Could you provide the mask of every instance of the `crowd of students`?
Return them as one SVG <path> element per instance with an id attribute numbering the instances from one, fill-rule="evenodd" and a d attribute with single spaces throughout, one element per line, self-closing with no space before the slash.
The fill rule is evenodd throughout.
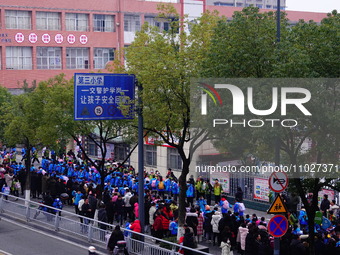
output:
<path id="1" fill-rule="evenodd" d="M 232 199 L 228 198 L 223 192 L 221 184 L 216 180 L 212 183 L 207 179 L 199 177 L 195 181 L 192 177 L 187 181 L 186 202 L 187 208 L 184 226 L 178 226 L 178 201 L 179 187 L 177 178 L 170 168 L 163 177 L 158 171 L 144 172 L 144 182 L 145 220 L 146 232 L 159 239 L 175 237 L 179 236 L 179 242 L 183 247 L 180 252 L 186 255 L 193 253 L 184 247 L 195 248 L 199 243 L 203 242 L 208 245 L 221 247 L 223 255 L 233 252 L 248 255 L 268 255 L 273 254 L 273 238 L 269 235 L 265 218 L 259 218 L 255 215 L 248 215 L 243 201 L 243 193 L 240 186 Z M 63 197 L 66 204 L 74 206 L 75 213 L 91 218 L 96 218 L 100 221 L 130 229 L 138 233 L 142 232 L 139 219 L 138 190 L 139 181 L 133 167 L 113 164 L 107 164 L 107 173 L 102 184 L 100 174 L 94 167 L 88 164 L 80 164 L 71 153 L 67 153 L 68 158 L 63 159 L 43 157 L 40 167 L 31 169 L 31 192 L 33 198 L 42 198 L 46 204 L 50 204 Z M 340 254 L 340 236 L 339 207 L 335 205 L 335 201 L 329 202 L 326 197 L 321 205 L 324 216 L 331 224 L 327 229 L 315 223 L 316 239 L 316 254 Z M 298 212 L 291 213 L 287 216 L 291 225 L 286 235 L 281 238 L 281 254 L 301 255 L 306 254 L 309 248 L 307 242 L 301 239 L 307 232 L 308 219 L 303 209 Z M 24 165 L 13 160 L 3 160 L 0 170 L 0 186 L 17 196 L 26 179 Z M 114 241 L 107 247 L 111 252 L 114 248 Z M 99 227 L 106 231 L 107 225 L 101 223 Z M 132 238 L 139 239 L 138 235 L 134 234 Z M 82 231 L 87 232 L 86 227 Z M 106 236 L 102 235 L 103 241 Z M 117 227 L 115 233 L 119 232 Z"/>

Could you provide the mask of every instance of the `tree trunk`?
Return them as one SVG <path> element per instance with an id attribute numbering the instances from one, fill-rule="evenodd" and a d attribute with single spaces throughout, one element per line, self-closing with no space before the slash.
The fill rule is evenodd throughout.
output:
<path id="1" fill-rule="evenodd" d="M 179 226 L 183 226 L 184 222 L 185 224 L 186 206 L 186 193 L 187 189 L 186 180 L 187 175 L 189 172 L 190 159 L 182 159 L 183 161 L 183 167 L 182 172 L 179 178 L 179 185 L 180 189 L 179 198 L 179 205 L 178 224 Z"/>

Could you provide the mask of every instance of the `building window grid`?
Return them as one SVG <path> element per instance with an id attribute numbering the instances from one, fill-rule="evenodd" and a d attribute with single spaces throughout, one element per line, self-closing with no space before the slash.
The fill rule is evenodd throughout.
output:
<path id="1" fill-rule="evenodd" d="M 61 28 L 61 22 L 60 13 L 56 12 L 37 12 L 36 15 L 36 25 L 38 30 L 60 30 Z"/>
<path id="2" fill-rule="evenodd" d="M 158 17 L 150 16 L 145 16 L 145 22 L 149 22 L 148 23 L 150 26 L 154 26 L 158 27 L 160 31 L 168 31 L 170 29 L 171 25 L 171 21 L 166 20 Z"/>
<path id="3" fill-rule="evenodd" d="M 62 59 L 61 53 L 62 51 L 60 47 L 37 47 L 37 54 L 36 52 L 37 60 L 37 69 L 61 69 L 61 57 Z"/>
<path id="4" fill-rule="evenodd" d="M 31 28 L 31 12 L 29 11 L 5 10 L 5 15 L 6 29 L 25 29 L 30 30 Z"/>
<path id="5" fill-rule="evenodd" d="M 88 19 L 88 14 L 76 13 L 66 13 L 66 30 L 69 31 L 88 31 L 88 23 L 89 17 Z"/>
<path id="6" fill-rule="evenodd" d="M 178 149 L 172 148 L 168 148 L 167 153 L 167 162 L 168 168 L 170 168 L 174 170 L 182 170 L 182 159 L 177 150 Z"/>
<path id="7" fill-rule="evenodd" d="M 124 18 L 124 31 L 129 32 L 135 32 L 140 30 L 140 16 L 138 15 L 125 15 Z"/>
<path id="8" fill-rule="evenodd" d="M 94 14 L 93 18 L 94 26 L 93 30 L 96 32 L 114 32 L 114 16 L 112 15 L 106 15 Z"/>
<path id="9" fill-rule="evenodd" d="M 98 157 L 98 147 L 97 145 L 93 143 L 89 143 L 88 146 L 89 144 L 89 155 L 93 156 Z"/>
<path id="10" fill-rule="evenodd" d="M 145 145 L 144 149 L 145 151 L 145 165 L 148 166 L 153 166 L 153 167 L 157 166 L 157 146 L 151 145 Z"/>
<path id="11" fill-rule="evenodd" d="M 66 55 L 67 69 L 89 69 L 89 48 L 67 48 L 66 51 Z"/>
<path id="12" fill-rule="evenodd" d="M 105 68 L 107 63 L 110 61 L 114 60 L 114 49 L 112 48 L 94 48 L 94 69 L 103 69 Z"/>
<path id="13" fill-rule="evenodd" d="M 127 145 L 123 143 L 121 144 L 115 144 L 114 147 L 114 160 L 117 161 L 121 161 L 125 160 L 128 154 L 129 149 L 128 145 Z"/>
<path id="14" fill-rule="evenodd" d="M 32 70 L 32 47 L 23 47 L 13 46 L 10 46 L 6 47 L 6 69 L 19 70 Z"/>

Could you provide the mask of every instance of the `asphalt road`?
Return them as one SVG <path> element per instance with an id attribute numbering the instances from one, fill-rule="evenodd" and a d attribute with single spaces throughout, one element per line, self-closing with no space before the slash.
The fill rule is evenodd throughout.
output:
<path id="1" fill-rule="evenodd" d="M 50 255 L 77 255 L 88 254 L 88 246 L 79 245 L 62 238 L 43 232 L 13 221 L 6 219 L 2 218 L 0 222 L 0 255 Z"/>

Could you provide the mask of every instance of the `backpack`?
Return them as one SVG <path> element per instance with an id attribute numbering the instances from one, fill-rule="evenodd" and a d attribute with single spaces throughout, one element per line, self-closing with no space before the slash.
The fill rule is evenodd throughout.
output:
<path id="1" fill-rule="evenodd" d="M 245 207 L 243 203 L 239 203 L 239 210 L 240 212 L 244 212 L 246 208 Z"/>
<path id="2" fill-rule="evenodd" d="M 17 188 L 17 190 L 21 189 L 21 185 L 20 182 L 15 182 L 14 186 L 16 190 Z"/>
<path id="3" fill-rule="evenodd" d="M 3 187 L 3 188 L 2 192 L 6 195 L 9 195 L 10 193 L 10 188 L 7 186 Z"/>
<path id="4" fill-rule="evenodd" d="M 161 190 L 165 189 L 164 188 L 164 183 L 162 180 L 160 183 L 159 181 L 158 188 Z"/>
<path id="5" fill-rule="evenodd" d="M 226 199 L 223 203 L 222 207 L 223 209 L 227 209 L 228 211 L 229 207 L 229 203 Z"/>
<path id="6" fill-rule="evenodd" d="M 156 180 L 152 180 L 151 185 L 152 188 L 156 188 Z"/>

